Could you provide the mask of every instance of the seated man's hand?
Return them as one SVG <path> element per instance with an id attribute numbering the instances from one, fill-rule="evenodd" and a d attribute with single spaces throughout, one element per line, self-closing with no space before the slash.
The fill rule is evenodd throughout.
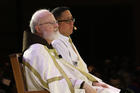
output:
<path id="1" fill-rule="evenodd" d="M 89 85 L 90 84 L 84 83 L 83 88 L 84 90 L 85 88 L 85 93 L 97 93 L 95 89 L 91 88 L 93 87 Z"/>
<path id="2" fill-rule="evenodd" d="M 93 86 L 97 86 L 105 88 L 109 88 L 108 87 L 106 84 L 97 82 L 93 82 L 92 84 Z"/>

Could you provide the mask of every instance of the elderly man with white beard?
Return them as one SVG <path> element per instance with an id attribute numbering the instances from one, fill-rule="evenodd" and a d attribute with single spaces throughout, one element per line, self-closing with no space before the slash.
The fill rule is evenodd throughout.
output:
<path id="1" fill-rule="evenodd" d="M 24 51 L 23 55 L 24 73 L 27 86 L 27 90 L 30 91 L 47 90 L 51 93 L 108 93 L 106 92 L 101 92 L 104 91 L 110 91 L 110 89 L 114 89 L 114 92 L 107 92 L 110 93 L 118 93 L 119 90 L 114 88 L 114 87 L 108 85 L 106 86 L 107 88 L 102 87 L 104 86 L 92 86 L 93 82 L 102 82 L 100 79 L 86 72 L 85 72 L 74 66 L 65 61 L 64 59 L 59 56 L 55 49 L 51 46 L 51 42 L 56 39 L 58 38 L 58 24 L 54 17 L 52 13 L 45 9 L 42 9 L 35 12 L 32 17 L 30 23 L 31 32 L 25 32 L 24 34 L 23 51 Z"/>
<path id="2" fill-rule="evenodd" d="M 23 62 L 25 69 L 25 74 L 27 87 L 28 91 L 47 90 L 51 92 L 49 93 L 84 93 L 85 90 L 86 92 L 87 93 L 96 93 L 95 89 L 94 89 L 89 85 L 86 83 L 82 83 L 85 82 L 84 79 L 88 81 L 88 80 L 81 72 L 74 68 L 70 66 L 71 67 L 67 67 L 64 60 L 61 58 L 59 58 L 59 56 L 56 51 L 51 45 L 52 40 L 56 39 L 58 35 L 58 26 L 57 22 L 54 17 L 52 13 L 45 9 L 41 9 L 41 10 L 36 11 L 33 15 L 30 22 L 31 33 L 29 32 L 24 32 L 24 36 L 23 49 L 24 53 L 23 54 Z M 78 74 L 78 76 L 75 75 Z M 81 90 L 80 88 L 81 86 Z"/>

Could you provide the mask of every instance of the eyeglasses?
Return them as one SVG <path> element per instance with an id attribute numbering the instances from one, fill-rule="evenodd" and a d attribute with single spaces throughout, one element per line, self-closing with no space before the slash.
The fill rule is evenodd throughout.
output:
<path id="1" fill-rule="evenodd" d="M 75 18 L 71 18 L 73 19 L 61 20 L 56 20 L 59 22 L 67 22 L 65 23 L 75 22 Z"/>
<path id="2" fill-rule="evenodd" d="M 56 22 L 47 22 L 39 24 L 39 25 L 50 24 L 51 25 L 58 24 L 58 21 L 54 21 Z"/>

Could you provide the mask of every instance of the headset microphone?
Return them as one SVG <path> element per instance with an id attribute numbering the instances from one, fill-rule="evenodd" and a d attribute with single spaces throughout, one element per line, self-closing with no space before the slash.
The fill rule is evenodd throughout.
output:
<path id="1" fill-rule="evenodd" d="M 74 26 L 74 30 L 77 30 L 77 28 L 78 27 Z"/>

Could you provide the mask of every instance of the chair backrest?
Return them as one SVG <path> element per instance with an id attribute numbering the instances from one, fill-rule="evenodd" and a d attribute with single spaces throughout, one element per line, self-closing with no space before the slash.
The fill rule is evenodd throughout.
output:
<path id="1" fill-rule="evenodd" d="M 25 85 L 23 77 L 22 68 L 22 67 L 23 66 L 19 65 L 23 63 L 19 61 L 19 57 L 21 56 L 21 53 L 17 53 L 9 55 L 10 59 L 13 72 L 16 84 L 17 92 L 20 93 L 51 93 L 46 90 L 40 91 L 27 91 Z"/>

